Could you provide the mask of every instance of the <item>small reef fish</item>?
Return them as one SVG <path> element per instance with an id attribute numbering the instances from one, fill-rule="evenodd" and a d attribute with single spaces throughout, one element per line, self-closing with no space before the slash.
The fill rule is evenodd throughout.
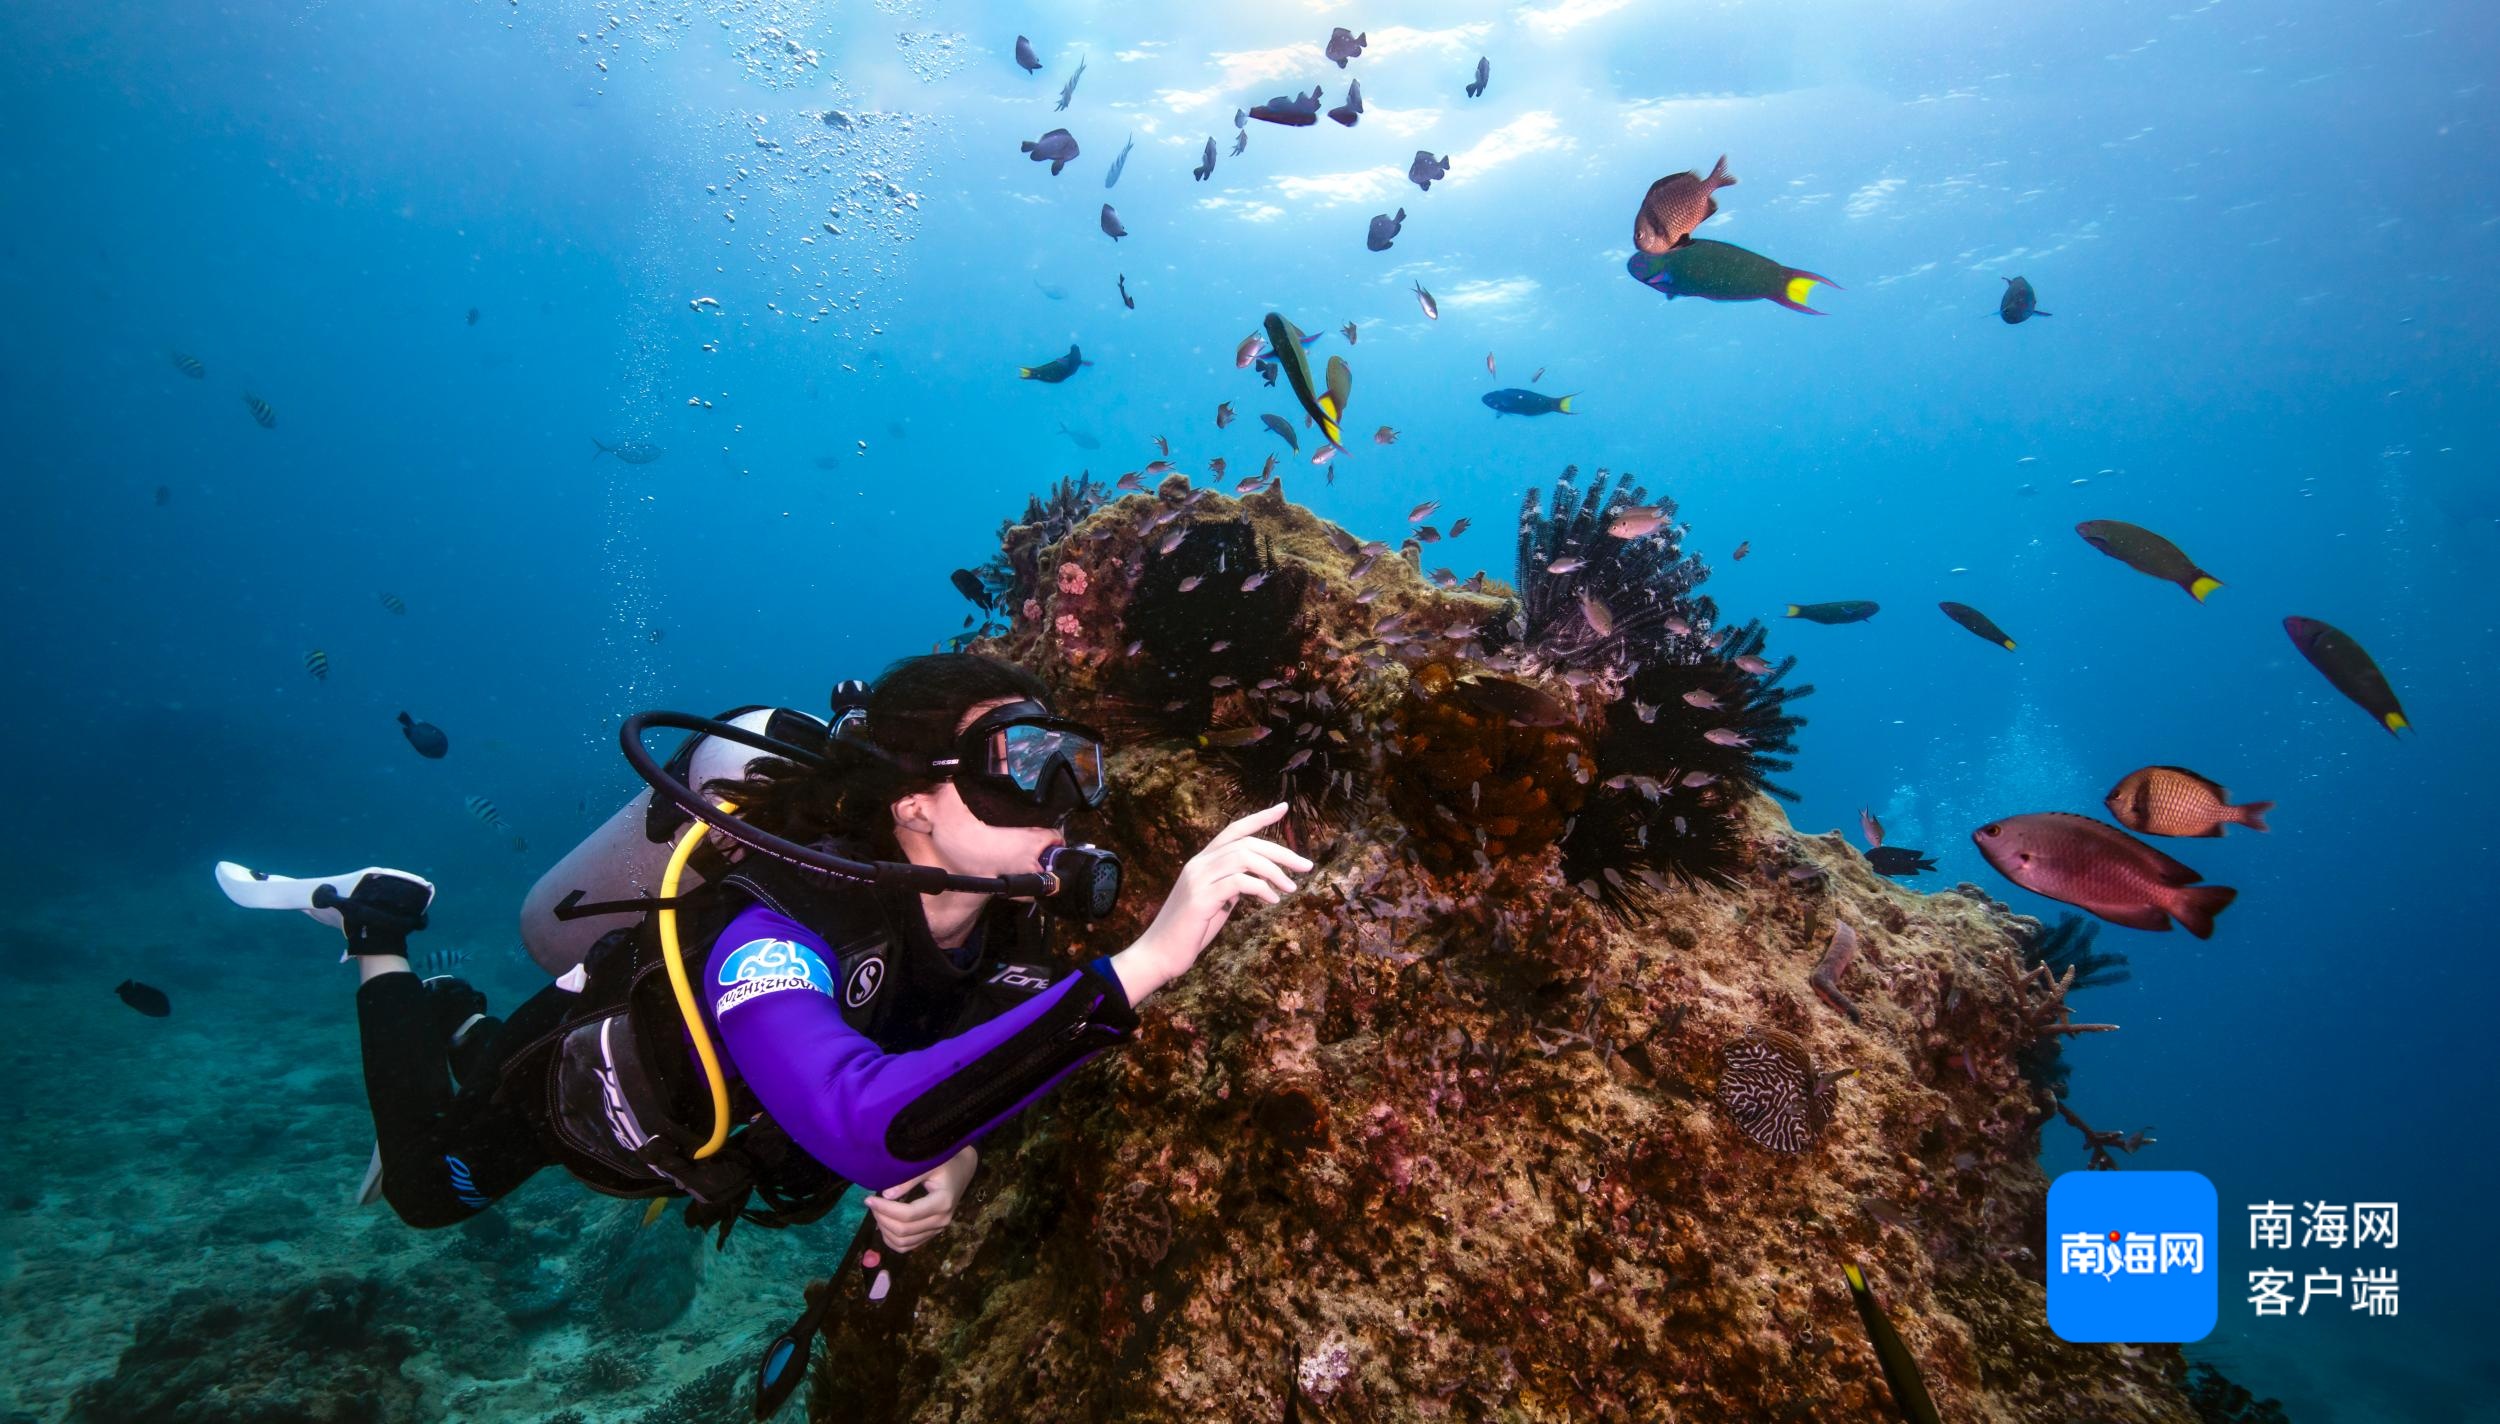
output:
<path id="1" fill-rule="evenodd" d="M 1099 450 L 1101 444 L 1100 439 L 1090 433 L 1071 429 L 1061 422 L 1058 428 L 1078 449 L 1090 451 Z"/>
<path id="2" fill-rule="evenodd" d="M 1040 366 L 1018 367 L 1019 378 L 1047 383 L 1063 382 L 1083 367 L 1095 364 L 1082 358 L 1079 346 L 1073 343 L 1066 354 Z"/>
<path id="3" fill-rule="evenodd" d="M 1419 304 L 1427 319 L 1437 321 L 1438 317 L 1438 306 L 1433 296 L 1417 282 L 1413 288 L 1414 295 L 1418 298 Z"/>
<path id="4" fill-rule="evenodd" d="M 406 711 L 398 713 L 398 721 L 406 738 L 419 755 L 428 759 L 441 759 L 449 749 L 447 735 L 431 723 L 413 720 Z"/>
<path id="5" fill-rule="evenodd" d="M 1585 587 L 1577 591 L 1577 598 L 1584 617 L 1591 629 L 1601 638 L 1611 637 L 1615 627 L 1613 613 L 1604 602 Z"/>
<path id="6" fill-rule="evenodd" d="M 1406 213 L 1401 206 L 1393 217 L 1388 214 L 1376 214 L 1370 220 L 1365 244 L 1369 250 L 1377 252 L 1389 250 L 1402 229 Z"/>
<path id="7" fill-rule="evenodd" d="M 1942 1424 L 1940 1415 L 1925 1385 L 1915 1357 L 1904 1343 L 1877 1302 L 1860 1267 L 1853 1263 L 1844 1265 L 1844 1273 L 1863 1324 L 1869 1336 L 1896 1407 L 1906 1424 Z"/>
<path id="8" fill-rule="evenodd" d="M 2026 278 L 2015 276 L 2004 279 L 2007 285 L 2001 296 L 1998 314 L 2005 325 L 2019 324 L 2033 316 L 2047 317 L 2054 314 L 2038 309 L 2036 293 Z"/>
<path id="9" fill-rule="evenodd" d="M 1621 539 L 1637 538 L 1653 533 L 1665 523 L 1665 513 L 1662 507 L 1633 505 L 1616 510 L 1608 522 L 1607 531 L 1610 536 Z"/>
<path id="10" fill-rule="evenodd" d="M 1656 257 L 1691 240 L 1692 232 L 1719 211 L 1714 195 L 1718 189 L 1736 184 L 1737 180 L 1726 171 L 1727 159 L 1723 154 L 1707 177 L 1688 171 L 1663 177 L 1651 184 L 1636 213 L 1634 234 L 1637 251 Z"/>
<path id="11" fill-rule="evenodd" d="M 403 615 L 407 612 L 405 602 L 396 593 L 384 592 L 379 595 L 379 600 L 386 610 L 395 615 Z"/>
<path id="12" fill-rule="evenodd" d="M 1255 331 L 1236 347 L 1236 369 L 1249 369 L 1265 352 L 1265 343 L 1261 332 Z"/>
<path id="13" fill-rule="evenodd" d="M 1734 660 L 1737 667 L 1744 671 L 1757 676 L 1766 676 L 1772 672 L 1773 667 L 1767 660 L 1754 655 L 1740 655 Z"/>
<path id="14" fill-rule="evenodd" d="M 1204 182 L 1210 178 L 1215 168 L 1217 159 L 1217 150 L 1215 140 L 1210 135 L 1205 142 L 1201 163 L 1191 171 L 1194 181 Z"/>
<path id="15" fill-rule="evenodd" d="M 1025 35 L 1017 35 L 1014 45 L 1014 62 L 1026 71 L 1029 76 L 1043 66 Z"/>
<path id="16" fill-rule="evenodd" d="M 1485 365 L 1488 375 L 1497 375 L 1495 352 L 1487 352 L 1485 359 Z"/>
<path id="17" fill-rule="evenodd" d="M 1750 551 L 1750 541 L 1740 542 L 1731 556 L 1732 561 L 1740 561 L 1747 557 Z"/>
<path id="18" fill-rule="evenodd" d="M 1367 31 L 1361 34 L 1350 33 L 1345 27 L 1334 27 L 1325 47 L 1325 56 L 1343 70 L 1350 60 L 1361 56 L 1368 42 Z"/>
<path id="19" fill-rule="evenodd" d="M 324 650 L 317 648 L 308 652 L 304 659 L 304 665 L 308 673 L 318 681 L 326 681 L 330 665 L 328 657 Z"/>
<path id="20" fill-rule="evenodd" d="M 1701 710 L 1714 711 L 1723 710 L 1723 705 L 1715 695 L 1706 689 L 1695 689 L 1682 694 L 1681 699 L 1688 705 Z"/>
<path id="21" fill-rule="evenodd" d="M 1078 68 L 1060 91 L 1055 107 L 1055 111 L 1065 111 L 1069 106 L 1078 84 L 1086 68 L 1087 60 L 1081 56 Z"/>
<path id="22" fill-rule="evenodd" d="M 1750 747 L 1751 743 L 1749 739 L 1731 729 L 1725 728 L 1710 728 L 1703 733 L 1704 740 L 1723 747 L 1734 748 Z"/>
<path id="23" fill-rule="evenodd" d="M 2366 651 L 2347 634 L 2319 620 L 2296 616 L 2283 619 L 2284 628 L 2299 651 L 2339 692 L 2367 712 L 2392 734 L 2399 733 L 2410 725 L 2387 679 Z"/>
<path id="24" fill-rule="evenodd" d="M 2095 549 L 2149 576 L 2176 583 L 2201 602 L 2222 583 L 2194 563 L 2183 551 L 2164 537 L 2136 525 L 2114 520 L 2092 520 L 2076 524 L 2076 532 Z"/>
<path id="25" fill-rule="evenodd" d="M 1568 708 L 1552 696 L 1530 685 L 1487 675 L 1479 675 L 1474 678 L 1453 683 L 1449 691 L 1475 710 L 1504 719 L 1519 726 L 1534 728 L 1566 725 L 1572 720 Z"/>
<path id="26" fill-rule="evenodd" d="M 510 829 L 492 802 L 481 796 L 471 795 L 464 798 L 464 805 L 470 815 L 492 829 L 509 834 L 511 847 L 516 852 L 524 852 L 527 848 L 527 841 L 518 834 L 510 834 Z"/>
<path id="27" fill-rule="evenodd" d="M 1107 202 L 1101 206 L 1099 223 L 1102 231 L 1116 241 L 1127 236 L 1127 230 L 1121 221 L 1112 205 Z"/>
<path id="28" fill-rule="evenodd" d="M 1410 512 L 1408 519 L 1410 523 L 1419 523 L 1426 519 L 1440 507 L 1440 501 L 1436 499 L 1417 504 Z"/>
<path id="29" fill-rule="evenodd" d="M 1489 57 L 1480 57 L 1474 72 L 1474 80 L 1465 87 L 1466 96 L 1472 99 L 1479 97 L 1484 93 L 1489 80 Z"/>
<path id="30" fill-rule="evenodd" d="M 206 374 L 205 366 L 199 359 L 183 352 L 175 351 L 169 353 L 169 358 L 176 369 L 182 374 L 192 379 L 204 379 Z"/>
<path id="31" fill-rule="evenodd" d="M 1870 851 L 1882 848 L 1884 841 L 1884 831 L 1880 821 L 1868 808 L 1861 808 L 1860 813 L 1862 835 Z"/>
<path id="32" fill-rule="evenodd" d="M 2134 831 L 2158 836 L 2220 838 L 2226 825 L 2238 824 L 2263 833 L 2269 829 L 2264 817 L 2276 804 L 2265 799 L 2238 805 L 2229 803 L 2226 788 L 2186 768 L 2157 765 L 2141 768 L 2123 777 L 2104 798 L 2104 804 L 2119 823 Z"/>
<path id="33" fill-rule="evenodd" d="M 1355 126 L 1364 110 L 1359 79 L 1349 83 L 1347 98 L 1344 103 L 1328 110 L 1328 117 L 1343 126 L 1350 128 Z"/>
<path id="34" fill-rule="evenodd" d="M 1374 438 L 1376 444 L 1386 446 L 1395 444 L 1398 438 L 1398 432 L 1390 426 L 1384 425 L 1376 430 Z"/>
<path id="35" fill-rule="evenodd" d="M 1802 605 L 1792 604 L 1786 605 L 1785 617 L 1832 625 L 1861 622 L 1873 617 L 1879 610 L 1879 604 L 1869 600 L 1844 600 Z"/>
<path id="36" fill-rule="evenodd" d="M 1841 290 L 1838 284 L 1818 274 L 1786 266 L 1733 244 L 1704 239 L 1692 239 L 1661 254 L 1636 253 L 1627 260 L 1626 270 L 1636 280 L 1670 298 L 1693 297 L 1719 302 L 1764 300 L 1811 316 L 1824 314 L 1807 304 L 1817 284 Z"/>
<path id="37" fill-rule="evenodd" d="M 1234 144 L 1229 152 L 1229 156 L 1237 157 L 1245 152 L 1247 144 L 1247 129 L 1238 129 Z"/>
<path id="38" fill-rule="evenodd" d="M 950 580 L 955 589 L 985 612 L 993 611 L 994 595 L 973 570 L 959 568 L 950 573 Z"/>
<path id="39" fill-rule="evenodd" d="M 1349 321 L 1339 328 L 1341 333 L 1350 346 L 1357 344 L 1358 330 L 1356 323 Z"/>
<path id="40" fill-rule="evenodd" d="M 1104 184 L 1106 191 L 1116 185 L 1123 173 L 1125 164 L 1134 146 L 1133 134 L 1127 140 L 1107 172 Z"/>
<path id="41" fill-rule="evenodd" d="M 1273 96 L 1265 102 L 1248 110 L 1248 117 L 1284 126 L 1303 127 L 1315 123 L 1320 109 L 1322 90 L 1317 86 L 1307 95 L 1285 95 Z"/>
<path id="42" fill-rule="evenodd" d="M 1935 870 L 1936 866 L 1933 860 L 1917 849 L 1893 846 L 1879 846 L 1866 855 L 1871 868 L 1888 877 L 1905 878 Z"/>
<path id="43" fill-rule="evenodd" d="M 162 1018 L 171 1016 L 170 1000 L 163 991 L 136 980 L 126 979 L 113 990 L 125 1004 L 145 1016 Z"/>
<path id="44" fill-rule="evenodd" d="M 2018 885 L 2126 927 L 2167 932 L 2174 919 L 2201 940 L 2212 936 L 2215 916 L 2234 901 L 2237 891 L 2225 886 L 2196 884 L 2201 874 L 2114 826 L 2072 813 L 2042 811 L 1991 822 L 1972 833 L 1972 841 L 1994 868 Z"/>
<path id="45" fill-rule="evenodd" d="M 275 410 L 269 403 L 255 395 L 248 392 L 241 396 L 253 420 L 264 429 L 274 430 L 277 423 L 277 416 Z"/>
<path id="46" fill-rule="evenodd" d="M 1270 735 L 1272 728 L 1265 725 L 1254 725 L 1200 734 L 1196 740 L 1200 748 L 1235 749 L 1255 744 Z"/>
<path id="47" fill-rule="evenodd" d="M 1214 422 L 1217 429 L 1221 430 L 1229 426 L 1235 418 L 1235 412 L 1230 402 L 1219 403 L 1215 413 Z"/>
<path id="48" fill-rule="evenodd" d="M 1965 604 L 1951 601 L 1941 601 L 1938 606 L 1953 621 L 1984 640 L 1997 644 L 2008 650 L 2016 649 L 2015 641 L 1983 613 Z"/>
<path id="49" fill-rule="evenodd" d="M 1444 155 L 1436 159 L 1428 150 L 1418 149 L 1411 162 L 1406 177 L 1423 191 L 1429 192 L 1432 183 L 1446 178 L 1449 171 L 1449 157 Z"/>
<path id="50" fill-rule="evenodd" d="M 1454 539 L 1463 535 L 1470 526 L 1470 519 L 1463 517 L 1453 523 L 1447 537 Z"/>
<path id="51" fill-rule="evenodd" d="M 1125 309 L 1135 310 L 1135 303 L 1133 298 L 1128 292 L 1125 285 L 1125 276 L 1123 272 L 1117 276 L 1117 290 Z"/>
<path id="52" fill-rule="evenodd" d="M 1496 413 L 1497 418 L 1503 415 L 1535 416 L 1556 413 L 1574 413 L 1571 403 L 1577 394 L 1556 398 L 1523 388 L 1506 388 L 1487 393 L 1481 397 L 1481 402 Z"/>
<path id="53" fill-rule="evenodd" d="M 1263 414 L 1260 418 L 1267 428 L 1286 442 L 1288 446 L 1298 451 L 1298 437 L 1290 424 L 1281 417 L 1273 414 Z"/>
<path id="54" fill-rule="evenodd" d="M 1053 177 L 1063 171 L 1068 162 L 1079 156 L 1080 151 L 1077 140 L 1064 128 L 1050 130 L 1036 140 L 1020 142 L 1020 149 L 1035 162 L 1049 162 Z"/>
<path id="55" fill-rule="evenodd" d="M 592 437 L 595 447 L 593 461 L 605 454 L 612 454 L 625 464 L 638 466 L 653 463 L 665 453 L 665 449 L 645 441 L 627 440 L 612 446 L 599 441 L 596 437 Z"/>

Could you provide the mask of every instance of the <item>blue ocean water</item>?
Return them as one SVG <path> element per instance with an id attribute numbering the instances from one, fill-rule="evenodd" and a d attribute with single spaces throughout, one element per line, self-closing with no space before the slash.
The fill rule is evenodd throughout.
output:
<path id="1" fill-rule="evenodd" d="M 614 728 L 643 706 L 820 705 L 828 686 L 954 634 L 966 607 L 945 580 L 1053 478 L 1137 469 L 1165 435 L 1184 470 L 1220 454 L 1242 475 L 1278 446 L 1251 416 L 1290 407 L 1230 360 L 1268 309 L 1317 331 L 1356 321 L 1355 390 L 1351 442 L 1332 479 L 1288 455 L 1286 493 L 1368 538 L 1428 497 L 1477 526 L 1432 561 L 1507 577 L 1519 491 L 1571 465 L 1628 469 L 1679 503 L 1731 619 L 1829 598 L 1882 601 L 1870 624 L 1774 628 L 1811 683 L 1790 811 L 1800 829 L 1853 828 L 1862 805 L 1960 879 L 2047 916 L 1971 850 L 1973 827 L 2021 810 L 2091 811 L 2126 770 L 2173 762 L 2280 805 L 2271 833 L 2183 843 L 2182 859 L 2241 893 L 2210 942 L 2108 928 L 2135 977 L 2077 1002 L 2123 1030 L 2073 1044 L 2073 1106 L 2098 1127 L 2157 1129 L 2137 1164 L 2205 1172 L 2224 1201 L 2223 1324 L 2200 1352 L 2304 1422 L 2495 1417 L 2487 1211 L 2494 1074 L 2480 912 L 2491 853 L 2495 472 L 2493 12 L 2468 4 L 1660 5 L 1584 0 L 1506 6 L 455 3 L 33 4 L 3 10 L 0 422 L 10 450 L 11 737 L 25 794 L 5 833 L 10 890 L 47 995 L 101 994 L 138 962 L 212 997 L 236 932 L 207 875 L 217 857 L 303 872 L 396 863 L 442 884 L 434 934 L 476 948 L 498 996 L 530 991 L 510 926 L 522 890 L 631 791 Z M 2247 1202 L 2400 1201 L 2402 1314 L 2257 1319 L 2245 1300 Z M 1739 180 L 1704 233 L 1831 277 L 1815 318 L 1756 303 L 1668 302 L 1625 277 L 1631 213 L 1651 180 L 1725 154 Z M 254 981 L 302 986 L 226 1012 L 335 1018 L 341 1066 L 353 1055 L 347 974 L 308 933 L 255 939 Z M 2278 623 L 2322 617 L 2371 650 L 2421 731 L 2390 738 L 2300 659 Z M 2225 582 L 2205 605 L 2086 548 L 2073 523 L 2129 519 L 2165 532 Z M 1359 128 L 1266 126 L 1230 157 L 1236 107 L 1353 76 L 1370 106 Z M 121 1071 L 162 1026 L 127 1013 L 37 1047 L 66 1081 Z M 1538 371 L 1575 414 L 1495 420 L 1478 397 Z M 1946 597 L 1982 607 L 2020 642 L 2008 655 L 1932 611 Z M 1064 125 L 1084 152 L 1056 179 L 1016 145 Z M 1075 341 L 1096 364 L 1061 386 L 1012 379 Z M 1333 23 L 1368 31 L 1372 50 L 1343 74 L 1316 53 Z M 402 709 L 447 731 L 451 756 L 420 761 L 398 735 Z M 2054 315 L 2009 328 L 1994 307 L 2016 274 Z M 214 1079 L 226 1018 L 162 1071 Z M 1429 194 L 1402 177 L 1417 147 L 1454 158 Z M 1371 214 L 1409 213 L 1391 251 L 1364 250 Z M 468 816 L 465 797 L 489 797 L 526 850 Z M 593 439 L 662 447 L 642 466 L 595 454 Z M 2080 1142 L 2052 1126 L 2043 1161 L 2079 1168 Z M 1028 78 L 1008 58 L 1022 32 L 1046 63 Z M 1209 135 L 1224 154 L 1204 185 L 1188 175 Z M 1483 99 L 1460 94 L 1480 53 L 1493 62 Z"/>

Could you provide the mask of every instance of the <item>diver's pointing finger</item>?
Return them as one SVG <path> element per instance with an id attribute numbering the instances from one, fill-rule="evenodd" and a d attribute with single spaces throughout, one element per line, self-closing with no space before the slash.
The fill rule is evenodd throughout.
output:
<path id="1" fill-rule="evenodd" d="M 1237 846 L 1255 848 L 1279 864 L 1287 866 L 1298 872 L 1310 870 L 1315 863 L 1285 845 L 1259 837 L 1246 837 L 1233 844 Z"/>
<path id="2" fill-rule="evenodd" d="M 1208 844 L 1208 850 L 1228 844 L 1273 823 L 1284 815 L 1288 808 L 1288 803 L 1282 802 L 1240 818 L 1223 828 Z"/>

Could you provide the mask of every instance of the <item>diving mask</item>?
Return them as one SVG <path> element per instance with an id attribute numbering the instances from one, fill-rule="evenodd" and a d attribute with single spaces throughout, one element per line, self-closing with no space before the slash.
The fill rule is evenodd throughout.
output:
<path id="1" fill-rule="evenodd" d="M 1037 701 L 1025 700 L 999 707 L 979 717 L 957 737 L 953 756 L 930 759 L 929 768 L 953 781 L 969 809 L 985 823 L 1011 827 L 1056 827 L 1075 811 L 1099 806 L 1107 794 L 1105 756 L 1100 734 L 1086 725 L 1050 715 Z"/>

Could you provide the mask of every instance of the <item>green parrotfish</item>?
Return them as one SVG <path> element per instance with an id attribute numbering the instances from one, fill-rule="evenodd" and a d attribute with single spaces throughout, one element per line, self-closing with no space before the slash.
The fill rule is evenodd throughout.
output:
<path id="1" fill-rule="evenodd" d="M 1806 304 L 1816 285 L 1840 286 L 1824 276 L 1785 266 L 1734 244 L 1696 238 L 1660 254 L 1634 253 L 1627 263 L 1627 270 L 1637 280 L 1672 299 L 1683 295 L 1714 301 L 1767 300 L 1796 311 L 1817 315 L 1824 314 Z"/>

